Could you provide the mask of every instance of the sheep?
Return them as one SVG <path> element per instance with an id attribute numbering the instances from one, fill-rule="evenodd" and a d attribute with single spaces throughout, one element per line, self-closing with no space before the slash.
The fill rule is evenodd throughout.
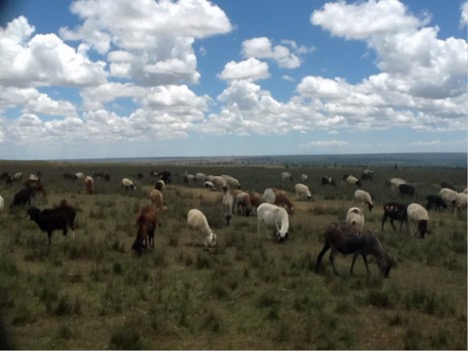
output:
<path id="1" fill-rule="evenodd" d="M 23 188 L 14 195 L 12 202 L 10 205 L 10 208 L 19 207 L 20 205 L 23 209 L 27 202 L 30 208 L 31 206 L 31 198 L 35 197 L 35 193 L 34 189 L 28 188 Z"/>
<path id="2" fill-rule="evenodd" d="M 68 231 L 69 226 L 72 230 L 74 239 L 75 235 L 75 228 L 74 223 L 76 215 L 76 211 L 73 207 L 69 206 L 66 200 L 62 200 L 59 206 L 55 208 L 41 210 L 35 207 L 28 208 L 27 214 L 30 220 L 36 222 L 42 232 L 47 232 L 49 246 L 51 243 L 51 235 L 54 230 L 62 230 L 64 236 L 66 236 Z"/>
<path id="3" fill-rule="evenodd" d="M 249 216 L 252 210 L 252 206 L 250 196 L 247 192 L 242 191 L 238 193 L 237 193 L 234 200 L 234 208 L 237 208 L 238 214 L 242 214 L 245 216 Z"/>
<path id="4" fill-rule="evenodd" d="M 363 230 L 365 222 L 365 218 L 363 213 L 361 209 L 358 207 L 350 207 L 352 208 L 348 209 L 345 221 L 350 224 L 354 226 L 359 230 Z"/>
<path id="5" fill-rule="evenodd" d="M 284 181 L 286 180 L 293 181 L 293 176 L 288 172 L 282 172 L 281 175 L 282 180 Z"/>
<path id="6" fill-rule="evenodd" d="M 467 204 L 468 196 L 467 194 L 462 192 L 463 193 L 458 193 L 455 199 L 455 208 L 460 212 L 464 209 L 466 213 L 467 208 Z"/>
<path id="7" fill-rule="evenodd" d="M 386 184 L 388 184 L 390 185 L 392 190 L 397 190 L 399 186 L 399 185 L 408 183 L 403 179 L 399 178 L 391 178 L 390 180 L 386 180 Z"/>
<path id="8" fill-rule="evenodd" d="M 126 190 L 128 192 L 129 189 L 132 189 L 134 192 L 136 189 L 136 187 L 132 180 L 128 178 L 123 178 L 121 181 L 121 188 Z"/>
<path id="9" fill-rule="evenodd" d="M 212 181 L 215 185 L 217 189 L 223 189 L 223 187 L 228 186 L 226 179 L 220 176 L 213 176 L 210 181 Z"/>
<path id="10" fill-rule="evenodd" d="M 194 232 L 200 232 L 206 235 L 204 242 L 206 247 L 211 246 L 215 246 L 217 238 L 216 234 L 214 234 L 209 225 L 206 217 L 203 212 L 197 209 L 190 209 L 187 214 L 187 223 L 192 233 L 191 237 L 190 237 L 192 245 L 194 244 L 193 237 L 194 239 Z"/>
<path id="11" fill-rule="evenodd" d="M 276 196 L 275 193 L 272 188 L 267 188 L 264 192 L 262 196 L 262 201 L 266 203 L 273 204 L 274 204 L 276 200 Z"/>
<path id="12" fill-rule="evenodd" d="M 329 260 L 332 266 L 335 275 L 338 275 L 334 262 L 335 253 L 338 252 L 345 255 L 353 253 L 353 257 L 350 269 L 350 275 L 353 275 L 353 268 L 358 255 L 362 256 L 366 269 L 368 275 L 370 272 L 367 261 L 367 256 L 371 255 L 375 256 L 379 270 L 384 277 L 388 277 L 392 267 L 396 265 L 395 261 L 386 253 L 376 235 L 367 228 L 363 228 L 359 230 L 354 226 L 345 222 L 334 223 L 326 225 L 323 231 L 324 239 L 324 245 L 318 256 L 315 267 L 315 271 L 318 272 L 323 257 L 328 250 L 331 249 Z"/>
<path id="13" fill-rule="evenodd" d="M 307 180 L 308 180 L 308 175 L 304 174 L 301 174 L 301 179 L 303 182 Z"/>
<path id="14" fill-rule="evenodd" d="M 407 222 L 407 205 L 401 203 L 393 202 L 387 202 L 383 207 L 384 211 L 384 215 L 383 215 L 381 227 L 382 231 L 384 230 L 384 224 L 387 218 L 390 218 L 390 222 L 394 230 L 396 231 L 396 228 L 393 222 L 395 220 L 400 220 L 400 232 L 403 224 Z"/>
<path id="15" fill-rule="evenodd" d="M 91 176 L 87 176 L 85 179 L 85 183 L 86 193 L 89 194 L 93 194 L 95 193 L 94 184 L 94 180 Z"/>
<path id="16" fill-rule="evenodd" d="M 289 219 L 288 214 L 284 208 L 272 204 L 266 203 L 262 203 L 257 209 L 257 236 L 260 236 L 260 227 L 263 222 L 267 225 L 275 225 L 276 229 L 276 237 L 278 242 L 282 242 L 286 238 L 288 237 L 289 223 Z"/>
<path id="17" fill-rule="evenodd" d="M 195 182 L 196 180 L 196 176 L 193 174 L 188 173 L 188 171 L 185 171 L 183 178 L 184 179 L 184 183 Z"/>
<path id="18" fill-rule="evenodd" d="M 210 181 L 205 181 L 203 184 L 204 188 L 211 189 L 209 190 L 216 191 L 216 187 L 214 183 Z"/>
<path id="19" fill-rule="evenodd" d="M 233 195 L 229 192 L 229 188 L 224 186 L 223 191 L 222 203 L 224 211 L 224 215 L 226 222 L 227 225 L 230 225 L 232 221 L 233 215 L 233 209 L 234 199 Z"/>
<path id="20" fill-rule="evenodd" d="M 367 192 L 362 190 L 356 190 L 354 193 L 353 200 L 353 204 L 359 204 L 360 206 L 367 205 L 370 213 L 372 211 L 374 204 L 373 204 L 371 195 Z"/>
<path id="21" fill-rule="evenodd" d="M 156 210 L 158 212 L 162 212 L 167 210 L 167 208 L 163 203 L 163 193 L 160 191 L 156 189 L 152 189 L 150 193 L 149 192 L 149 197 L 151 201 L 152 205 Z"/>
<path id="22" fill-rule="evenodd" d="M 448 206 L 451 205 L 455 208 L 455 204 L 456 198 L 458 193 L 455 191 L 451 189 L 447 188 L 443 188 L 439 191 L 439 195 Z"/>
<path id="23" fill-rule="evenodd" d="M 85 176 L 83 172 L 77 172 L 75 175 L 77 179 L 84 179 Z"/>
<path id="24" fill-rule="evenodd" d="M 138 255 L 141 255 L 143 248 L 154 247 L 154 233 L 156 229 L 157 223 L 157 213 L 156 208 L 150 205 L 145 205 L 141 207 L 136 219 L 137 233 L 136 237 L 132 245 L 132 249 L 135 250 Z"/>
<path id="25" fill-rule="evenodd" d="M 229 187 L 233 189 L 241 189 L 241 186 L 239 181 L 235 178 L 231 176 L 227 175 L 221 175 L 221 176 L 226 182 Z"/>
<path id="26" fill-rule="evenodd" d="M 435 210 L 436 211 L 440 211 L 443 209 L 447 209 L 447 205 L 443 200 L 441 196 L 433 194 L 426 196 L 427 203 L 425 208 L 429 211 L 433 206 Z"/>
<path id="27" fill-rule="evenodd" d="M 411 203 L 407 208 L 407 219 L 408 227 L 413 235 L 415 234 L 410 226 L 416 224 L 418 229 L 417 230 L 420 234 L 421 238 L 425 238 L 425 235 L 428 230 L 427 229 L 429 218 L 427 210 L 419 204 L 415 203 Z"/>
<path id="28" fill-rule="evenodd" d="M 362 185 L 359 179 L 352 175 L 343 175 L 343 180 L 349 185 L 358 186 L 358 187 L 362 186 Z"/>
<path id="29" fill-rule="evenodd" d="M 287 207 L 287 211 L 290 215 L 294 214 L 295 208 L 291 201 L 290 200 L 286 191 L 273 188 L 273 190 L 275 194 L 275 200 L 274 204 L 282 207 L 286 206 Z"/>
<path id="30" fill-rule="evenodd" d="M 323 186 L 327 185 L 334 186 L 336 188 L 337 186 L 335 181 L 332 177 L 324 176 L 321 179 L 321 185 Z"/>
<path id="31" fill-rule="evenodd" d="M 398 185 L 398 195 L 402 196 L 404 195 L 408 195 L 409 197 L 413 196 L 416 192 L 415 188 L 412 185 L 404 183 L 405 184 L 402 184 Z"/>
<path id="32" fill-rule="evenodd" d="M 13 181 L 21 181 L 22 179 L 22 173 L 20 172 L 18 172 L 14 174 L 13 177 Z"/>
<path id="33" fill-rule="evenodd" d="M 305 197 L 310 200 L 311 198 L 311 193 L 307 185 L 301 183 L 297 183 L 295 186 L 295 188 L 296 194 L 298 199 L 301 199 Z"/>
<path id="34" fill-rule="evenodd" d="M 202 182 L 202 183 L 206 181 L 207 179 L 207 175 L 203 173 L 199 172 L 195 174 L 196 181 L 198 182 Z"/>

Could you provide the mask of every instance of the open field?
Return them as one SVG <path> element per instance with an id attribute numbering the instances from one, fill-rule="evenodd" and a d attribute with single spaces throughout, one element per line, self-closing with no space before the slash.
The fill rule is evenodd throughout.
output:
<path id="1" fill-rule="evenodd" d="M 355 189 L 338 182 L 338 189 L 322 188 L 320 181 L 322 174 L 340 179 L 342 174 L 361 174 L 358 167 L 307 166 L 284 169 L 277 167 L 213 165 L 168 165 L 109 163 L 27 162 L 0 162 L 0 172 L 22 172 L 25 177 L 40 170 L 47 196 L 37 195 L 32 204 L 42 209 L 52 207 L 64 199 L 77 209 L 76 238 L 54 232 L 51 245 L 47 246 L 47 235 L 25 217 L 26 209 L 7 209 L 14 193 L 23 187 L 23 182 L 9 185 L 0 184 L 0 192 L 7 208 L 0 217 L 0 311 L 10 342 L 18 349 L 399 349 L 467 349 L 467 215 L 450 212 L 430 212 L 430 234 L 424 240 L 405 232 L 394 232 L 389 223 L 381 232 L 382 204 L 399 198 L 383 183 L 386 178 L 401 177 L 415 186 L 418 195 L 410 201 L 425 204 L 425 196 L 439 191 L 441 181 L 451 181 L 460 192 L 466 187 L 467 174 L 464 168 L 375 168 L 375 181 L 364 183 L 362 188 L 374 195 L 376 207 L 371 213 L 366 212 L 366 223 L 377 235 L 385 248 L 398 264 L 387 279 L 381 278 L 375 263 L 370 259 L 371 274 L 367 276 L 361 258 L 356 263 L 354 277 L 348 274 L 351 256 L 338 256 L 335 263 L 342 276 L 334 276 L 326 255 L 320 275 L 314 272 L 315 261 L 322 246 L 320 235 L 324 225 L 345 217 Z M 287 190 L 296 207 L 296 213 L 290 217 L 290 238 L 280 245 L 266 231 L 258 238 L 256 218 L 235 216 L 232 226 L 225 226 L 220 202 L 221 194 L 204 189 L 198 184 L 185 184 L 181 178 L 185 169 L 191 173 L 228 174 L 238 179 L 244 189 L 262 192 L 269 186 Z M 160 216 L 154 247 L 138 258 L 131 249 L 135 234 L 135 219 L 140 206 L 150 203 L 143 190 L 152 188 L 156 180 L 148 172 L 165 169 L 173 173 L 173 183 L 164 190 L 164 201 L 169 210 Z M 212 250 L 187 244 L 189 233 L 186 223 L 186 212 L 193 207 L 202 209 L 218 239 L 218 246 Z M 63 179 L 64 172 L 91 174 L 94 169 L 109 173 L 112 181 L 96 180 L 96 195 L 85 195 L 84 184 Z M 282 182 L 280 174 L 285 169 L 298 178 L 304 172 L 313 197 L 311 201 L 297 200 L 293 191 L 295 182 Z M 122 177 L 131 177 L 137 184 L 136 192 L 126 192 L 119 186 Z M 145 177 L 137 181 L 137 173 Z"/>

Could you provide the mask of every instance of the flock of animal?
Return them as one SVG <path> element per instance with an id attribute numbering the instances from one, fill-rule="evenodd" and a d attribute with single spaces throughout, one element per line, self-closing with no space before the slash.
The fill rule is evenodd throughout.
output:
<path id="1" fill-rule="evenodd" d="M 234 177 L 226 175 L 206 175 L 202 173 L 192 174 L 185 172 L 183 178 L 186 183 L 199 182 L 212 191 L 220 190 L 222 194 L 221 204 L 227 226 L 231 224 L 234 214 L 248 216 L 252 214 L 257 217 L 257 233 L 259 237 L 262 225 L 271 226 L 276 229 L 276 241 L 283 242 L 288 236 L 289 216 L 294 214 L 296 208 L 285 190 L 274 188 L 266 188 L 262 194 L 254 191 L 248 192 L 242 189 L 240 182 Z M 376 235 L 365 226 L 365 207 L 370 212 L 375 207 L 370 193 L 358 188 L 354 193 L 352 207 L 348 209 L 345 221 L 331 223 L 324 228 L 324 245 L 318 256 L 315 268 L 318 272 L 324 254 L 331 249 L 329 260 L 336 274 L 334 259 L 336 253 L 353 254 L 350 270 L 352 275 L 356 258 L 361 255 L 368 272 L 367 255 L 373 255 L 382 274 L 387 277 L 395 262 L 384 250 Z M 426 208 L 417 203 L 389 202 L 383 205 L 384 212 L 381 225 L 383 230 L 387 218 L 395 231 L 394 221 L 400 221 L 400 232 L 404 223 L 414 236 L 412 227 L 416 226 L 420 235 L 423 239 L 428 231 L 428 210 L 433 208 L 440 211 L 450 206 L 456 211 L 467 210 L 467 189 L 460 193 L 454 190 L 450 184 L 444 183 L 438 195 L 434 194 L 428 196 Z M 31 206 L 31 200 L 38 192 L 47 195 L 38 173 L 30 175 L 24 184 L 24 188 L 15 193 L 9 208 L 29 206 L 27 213 L 28 217 L 37 224 L 41 231 L 46 232 L 50 245 L 52 232 L 60 229 L 65 236 L 71 228 L 74 237 L 76 211 L 63 199 L 58 207 L 42 210 Z M 166 184 L 172 182 L 172 174 L 168 171 L 151 173 L 157 178 L 154 188 L 147 194 L 151 202 L 141 207 L 136 218 L 137 233 L 131 248 L 141 255 L 144 249 L 154 247 L 154 235 L 158 225 L 158 216 L 168 208 L 164 204 L 163 195 Z M 192 244 L 197 240 L 196 232 L 204 234 L 204 246 L 213 247 L 217 242 L 217 235 L 212 231 L 205 215 L 200 209 L 192 208 L 187 213 L 187 224 L 190 231 L 190 240 Z M 110 181 L 110 175 L 98 173 L 87 177 L 82 172 L 74 174 L 65 173 L 62 178 L 85 183 L 86 194 L 95 194 L 94 178 L 101 177 L 106 181 Z M 400 195 L 412 196 L 416 193 L 415 188 L 399 177 L 386 181 Z M 361 180 L 372 180 L 373 171 L 365 169 L 360 179 L 352 175 L 344 175 L 342 180 L 352 186 L 361 187 Z M 294 187 L 298 200 L 310 200 L 312 196 L 308 186 L 303 183 L 296 183 Z M 129 178 L 123 178 L 120 185 L 124 191 L 136 190 L 136 184 Z M 0 179 L 5 179 L 7 183 L 22 181 L 22 174 L 18 173 L 13 176 L 2 174 Z M 324 176 L 321 180 L 322 186 L 338 186 L 333 178 Z M 283 172 L 280 177 L 285 181 L 294 181 L 289 172 Z M 0 212 L 4 210 L 4 199 L 0 195 Z M 307 180 L 307 175 L 301 174 L 302 182 Z"/>

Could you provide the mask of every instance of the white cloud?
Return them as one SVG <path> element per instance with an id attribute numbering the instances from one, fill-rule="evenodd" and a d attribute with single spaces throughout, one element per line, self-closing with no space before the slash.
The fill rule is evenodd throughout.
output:
<path id="1" fill-rule="evenodd" d="M 218 75 L 220 79 L 227 80 L 235 80 L 244 79 L 255 80 L 266 79 L 270 77 L 268 69 L 268 64 L 260 61 L 254 58 L 250 58 L 240 62 L 229 61 L 225 66 L 222 72 Z"/>
<path id="2" fill-rule="evenodd" d="M 54 85 L 77 86 L 85 86 L 98 85 L 106 80 L 105 62 L 91 62 L 83 49 L 77 50 L 67 45 L 58 37 L 54 34 L 39 34 L 32 36 L 34 29 L 24 17 L 20 16 L 8 24 L 6 29 L 0 30 L 0 61 L 5 69 L 0 70 L 0 85 L 11 86 L 49 86 Z"/>
<path id="3" fill-rule="evenodd" d="M 242 45 L 242 55 L 247 58 L 272 59 L 281 67 L 290 69 L 299 67 L 301 63 L 300 58 L 295 53 L 291 53 L 289 47 L 282 45 L 273 46 L 270 40 L 265 37 L 259 37 L 244 41 Z M 308 52 L 303 47 L 298 50 L 297 45 L 294 41 L 284 41 L 283 43 L 294 49 L 300 53 Z"/>
<path id="4" fill-rule="evenodd" d="M 332 139 L 334 140 L 318 140 L 312 141 L 308 143 L 302 144 L 299 145 L 300 148 L 306 149 L 317 148 L 315 147 L 322 148 L 337 147 L 341 148 L 349 146 L 350 144 L 349 142 L 342 140 L 336 140 Z"/>
<path id="5" fill-rule="evenodd" d="M 461 5 L 461 12 L 460 25 L 463 27 L 468 25 L 468 1 Z"/>

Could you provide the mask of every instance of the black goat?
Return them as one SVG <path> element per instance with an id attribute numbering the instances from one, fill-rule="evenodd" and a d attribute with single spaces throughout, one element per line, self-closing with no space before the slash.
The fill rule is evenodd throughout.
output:
<path id="1" fill-rule="evenodd" d="M 393 221 L 396 220 L 400 221 L 400 232 L 403 224 L 407 222 L 407 205 L 401 203 L 393 202 L 388 202 L 383 206 L 384 214 L 382 220 L 382 232 L 384 229 L 384 224 L 388 218 L 390 218 L 390 222 L 394 230 L 397 231 Z"/>
<path id="2" fill-rule="evenodd" d="M 31 188 L 23 188 L 14 195 L 12 202 L 10 205 L 10 208 L 19 207 L 20 205 L 23 209 L 27 202 L 30 207 L 31 205 L 31 200 L 35 195 L 35 190 Z"/>
<path id="3" fill-rule="evenodd" d="M 329 185 L 334 186 L 335 188 L 337 187 L 336 184 L 335 180 L 331 177 L 329 177 L 323 176 L 321 179 L 321 184 L 322 186 Z"/>
<path id="4" fill-rule="evenodd" d="M 68 231 L 68 226 L 72 229 L 74 237 L 74 221 L 76 216 L 76 212 L 73 207 L 69 206 L 65 200 L 62 200 L 59 206 L 55 208 L 51 209 L 47 209 L 41 210 L 35 207 L 31 207 L 28 211 L 27 214 L 31 220 L 36 222 L 41 230 L 42 231 L 47 232 L 48 238 L 48 243 L 51 244 L 51 235 L 54 230 L 62 230 L 65 237 Z"/>
<path id="5" fill-rule="evenodd" d="M 362 256 L 368 274 L 370 273 L 367 261 L 367 256 L 372 255 L 376 257 L 378 267 L 384 277 L 388 277 L 391 268 L 396 265 L 395 261 L 387 255 L 376 235 L 366 228 L 359 230 L 354 226 L 345 222 L 335 222 L 326 226 L 323 232 L 325 242 L 323 247 L 318 256 L 316 263 L 315 271 L 318 272 L 320 264 L 325 253 L 331 248 L 331 252 L 329 256 L 329 260 L 332 266 L 335 275 L 338 275 L 334 262 L 335 253 L 338 252 L 346 255 L 352 253 L 353 257 L 350 269 L 350 275 L 353 275 L 353 268 L 358 255 Z"/>
<path id="6" fill-rule="evenodd" d="M 412 197 L 416 192 L 415 188 L 411 185 L 407 184 L 400 184 L 398 187 L 398 195 L 402 196 L 405 195 Z"/>
<path id="7" fill-rule="evenodd" d="M 439 195 L 436 195 L 432 194 L 426 197 L 427 201 L 426 208 L 428 211 L 433 207 L 434 207 L 436 211 L 442 211 L 442 209 L 447 209 L 448 206 L 447 205 Z"/>

